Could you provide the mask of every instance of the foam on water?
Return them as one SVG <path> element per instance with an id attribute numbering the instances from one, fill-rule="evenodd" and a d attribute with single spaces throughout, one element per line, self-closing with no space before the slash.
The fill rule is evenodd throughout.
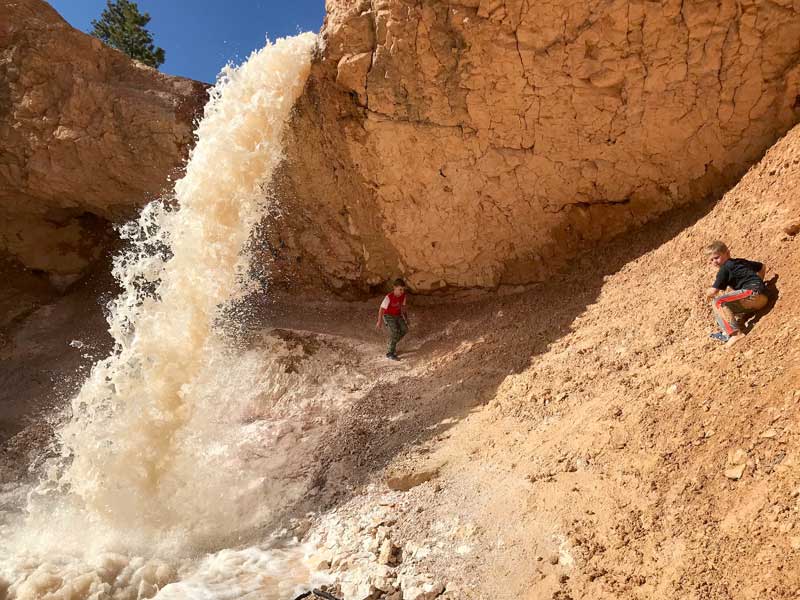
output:
<path id="1" fill-rule="evenodd" d="M 225 308 L 249 290 L 246 244 L 265 207 L 263 188 L 282 158 L 281 139 L 291 110 L 307 79 L 316 35 L 304 34 L 269 44 L 236 69 L 227 69 L 213 88 L 184 177 L 175 184 L 174 200 L 149 204 L 137 222 L 123 228 L 132 248 L 116 259 L 114 272 L 124 290 L 111 306 L 109 325 L 116 344 L 112 355 L 98 362 L 72 404 L 72 416 L 59 433 L 61 456 L 52 462 L 42 484 L 29 496 L 27 517 L 6 532 L 0 555 L 0 572 L 10 583 L 10 598 L 62 598 L 127 597 L 192 598 L 227 598 L 237 588 L 243 597 L 274 598 L 310 576 L 303 559 L 308 550 L 297 545 L 274 549 L 222 550 L 199 563 L 190 557 L 249 541 L 250 531 L 268 518 L 271 506 L 265 506 L 262 477 L 243 468 L 241 447 L 248 442 L 240 418 L 263 392 L 267 359 L 253 352 L 243 356 L 230 348 L 218 330 Z"/>

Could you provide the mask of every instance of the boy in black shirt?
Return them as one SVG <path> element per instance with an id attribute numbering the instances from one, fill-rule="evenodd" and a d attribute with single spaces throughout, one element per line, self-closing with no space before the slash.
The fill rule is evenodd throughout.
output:
<path id="1" fill-rule="evenodd" d="M 741 338 L 741 331 L 734 315 L 743 315 L 760 310 L 767 304 L 766 288 L 763 279 L 767 270 L 762 263 L 741 259 L 732 259 L 726 245 L 720 241 L 715 241 L 707 247 L 710 262 L 719 268 L 716 278 L 712 286 L 706 292 L 706 298 L 711 300 L 711 307 L 722 332 L 711 334 L 711 337 L 731 345 Z M 720 294 L 729 288 L 733 291 Z"/>

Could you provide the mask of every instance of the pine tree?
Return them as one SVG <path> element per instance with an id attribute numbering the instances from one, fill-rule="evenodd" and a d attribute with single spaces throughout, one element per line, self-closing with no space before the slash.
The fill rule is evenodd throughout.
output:
<path id="1" fill-rule="evenodd" d="M 149 14 L 140 12 L 136 3 L 129 0 L 107 0 L 107 5 L 99 19 L 92 21 L 92 28 L 91 34 L 107 44 L 152 67 L 158 68 L 165 61 L 165 53 L 162 48 L 154 46 L 152 35 L 146 28 L 151 19 Z"/>

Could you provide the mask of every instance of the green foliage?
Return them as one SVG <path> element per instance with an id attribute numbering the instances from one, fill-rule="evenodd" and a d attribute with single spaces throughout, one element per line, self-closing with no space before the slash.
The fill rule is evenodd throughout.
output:
<path id="1" fill-rule="evenodd" d="M 91 34 L 107 44 L 152 67 L 158 68 L 165 60 L 165 51 L 159 47 L 155 47 L 152 36 L 146 28 L 151 19 L 149 13 L 141 13 L 138 8 L 137 3 L 129 0 L 107 0 L 107 5 L 99 19 L 92 21 L 92 28 Z"/>

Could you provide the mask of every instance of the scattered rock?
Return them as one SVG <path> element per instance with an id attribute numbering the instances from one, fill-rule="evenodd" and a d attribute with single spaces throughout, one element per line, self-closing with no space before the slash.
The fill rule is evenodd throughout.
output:
<path id="1" fill-rule="evenodd" d="M 730 451 L 728 455 L 728 465 L 735 465 L 746 464 L 748 456 L 746 451 L 738 447 L 737 449 Z"/>
<path id="2" fill-rule="evenodd" d="M 740 448 L 729 451 L 728 456 L 727 467 L 724 473 L 727 478 L 734 480 L 739 480 L 743 475 L 746 468 L 748 456 L 746 451 Z"/>
<path id="3" fill-rule="evenodd" d="M 783 227 L 783 232 L 792 237 L 796 236 L 800 231 L 800 220 L 793 220 L 786 223 Z"/>
<path id="4" fill-rule="evenodd" d="M 384 565 L 391 565 L 393 566 L 399 564 L 400 560 L 400 548 L 394 544 L 391 540 L 385 539 L 381 545 L 378 557 L 378 562 Z"/>
<path id="5" fill-rule="evenodd" d="M 432 600 L 443 594 L 445 590 L 444 584 L 440 583 L 424 583 L 412 582 L 407 585 L 404 585 L 402 589 L 402 596 L 403 600 Z"/>
<path id="6" fill-rule="evenodd" d="M 772 428 L 769 428 L 761 434 L 760 435 L 759 437 L 765 439 L 771 439 L 777 437 L 778 433 L 776 429 Z"/>
<path id="7" fill-rule="evenodd" d="M 340 586 L 342 594 L 347 600 L 376 600 L 382 596 L 383 592 L 371 584 L 366 582 L 357 583 L 343 582 Z"/>
<path id="8" fill-rule="evenodd" d="M 388 487 L 393 490 L 398 491 L 407 491 L 417 486 L 427 482 L 438 476 L 439 472 L 439 467 L 431 468 L 410 469 L 406 467 L 391 471 L 387 474 L 386 481 Z"/>
<path id="9" fill-rule="evenodd" d="M 326 571 L 330 569 L 331 568 L 331 564 L 329 560 L 324 559 L 319 561 L 315 566 L 314 564 L 314 569 L 318 571 Z"/>
<path id="10" fill-rule="evenodd" d="M 740 464 L 742 465 L 737 465 L 727 468 L 724 473 L 727 478 L 733 480 L 739 480 L 743 475 L 746 468 L 746 464 Z"/>

